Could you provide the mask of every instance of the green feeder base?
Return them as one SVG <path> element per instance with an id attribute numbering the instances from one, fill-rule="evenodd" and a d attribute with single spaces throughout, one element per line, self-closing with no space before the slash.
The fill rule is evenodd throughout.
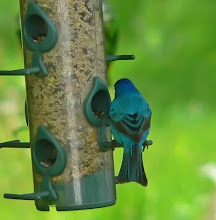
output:
<path id="1" fill-rule="evenodd" d="M 84 177 L 80 179 L 76 179 L 68 183 L 57 184 L 53 184 L 53 187 L 58 196 L 58 200 L 53 202 L 48 201 L 44 199 L 36 201 L 36 208 L 41 211 L 49 211 L 49 206 L 55 205 L 57 211 L 64 211 L 77 210 L 99 208 L 114 205 L 116 201 L 116 195 L 114 177 L 112 172 L 108 170 L 104 170 L 92 175 Z M 102 181 L 105 179 L 110 181 Z"/>
<path id="2" fill-rule="evenodd" d="M 88 209 L 101 208 L 111 206 L 115 204 L 116 202 L 116 200 L 112 201 L 103 203 L 99 203 L 86 205 L 76 206 L 72 206 L 60 207 L 56 207 L 56 210 L 59 211 L 65 211 L 80 210 Z"/>

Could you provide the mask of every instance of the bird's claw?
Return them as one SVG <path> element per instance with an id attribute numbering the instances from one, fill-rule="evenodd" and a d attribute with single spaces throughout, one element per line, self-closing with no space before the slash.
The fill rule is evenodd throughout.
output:
<path id="1" fill-rule="evenodd" d="M 114 152 L 115 148 L 119 148 L 123 146 L 121 145 L 114 139 L 113 141 L 112 139 L 112 149 Z"/>
<path id="2" fill-rule="evenodd" d="M 116 149 L 114 148 L 118 148 L 123 146 L 119 144 L 116 140 L 111 140 L 113 141 L 105 141 L 99 142 L 99 149 L 104 152 L 105 152 L 111 149 L 113 151 Z"/>
<path id="3" fill-rule="evenodd" d="M 143 153 L 146 147 L 148 150 L 148 146 L 149 146 L 153 144 L 153 141 L 151 140 L 146 140 L 143 144 Z"/>

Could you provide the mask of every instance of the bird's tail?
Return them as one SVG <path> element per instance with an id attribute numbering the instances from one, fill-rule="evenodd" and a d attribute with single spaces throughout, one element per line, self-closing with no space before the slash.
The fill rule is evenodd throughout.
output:
<path id="1" fill-rule="evenodd" d="M 123 159 L 122 163 L 118 177 L 118 183 L 132 182 L 136 182 L 144 186 L 147 186 L 147 182 L 148 183 L 146 175 L 144 169 L 142 157 L 142 150 L 140 150 L 138 146 L 133 146 L 130 153 L 124 150 Z"/>

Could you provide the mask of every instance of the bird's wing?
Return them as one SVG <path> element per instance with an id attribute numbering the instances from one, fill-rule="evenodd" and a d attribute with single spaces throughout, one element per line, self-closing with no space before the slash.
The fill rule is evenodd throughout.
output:
<path id="1" fill-rule="evenodd" d="M 146 114 L 142 113 L 129 114 L 125 114 L 125 112 L 123 112 L 119 111 L 120 106 L 114 104 L 110 109 L 110 119 L 112 123 L 115 127 L 118 130 L 122 133 L 129 137 L 137 143 L 140 141 L 144 133 L 150 126 L 151 116 L 151 112 L 146 118 Z"/>

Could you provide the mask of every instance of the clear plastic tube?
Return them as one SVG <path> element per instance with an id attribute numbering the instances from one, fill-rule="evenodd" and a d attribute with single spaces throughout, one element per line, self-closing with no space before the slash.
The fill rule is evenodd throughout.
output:
<path id="1" fill-rule="evenodd" d="M 113 163 L 113 156 L 111 151 L 105 152 L 100 152 L 97 143 L 97 129 L 88 123 L 83 113 L 83 104 L 91 89 L 94 77 L 98 75 L 106 84 L 106 66 L 104 48 L 104 42 L 102 12 L 102 7 L 101 0 L 37 0 L 36 2 L 46 13 L 55 25 L 58 32 L 58 41 L 54 48 L 49 52 L 43 54 L 43 61 L 49 73 L 48 77 L 40 78 L 34 75 L 26 76 L 27 99 L 29 115 L 30 139 L 32 144 L 36 136 L 37 128 L 42 125 L 54 136 L 64 149 L 67 155 L 67 164 L 65 169 L 62 174 L 52 179 L 53 188 L 57 191 L 59 198 L 56 202 L 36 201 L 37 208 L 42 210 L 44 206 L 52 204 L 56 205 L 58 210 L 67 210 L 98 207 L 110 205 L 115 203 L 115 189 Z M 28 50 L 24 44 L 24 51 L 25 67 L 31 67 L 32 63 L 32 51 Z M 38 192 L 41 184 L 41 176 L 33 169 L 35 191 Z M 20 0 L 21 13 L 22 21 L 25 16 L 29 0 Z"/>

